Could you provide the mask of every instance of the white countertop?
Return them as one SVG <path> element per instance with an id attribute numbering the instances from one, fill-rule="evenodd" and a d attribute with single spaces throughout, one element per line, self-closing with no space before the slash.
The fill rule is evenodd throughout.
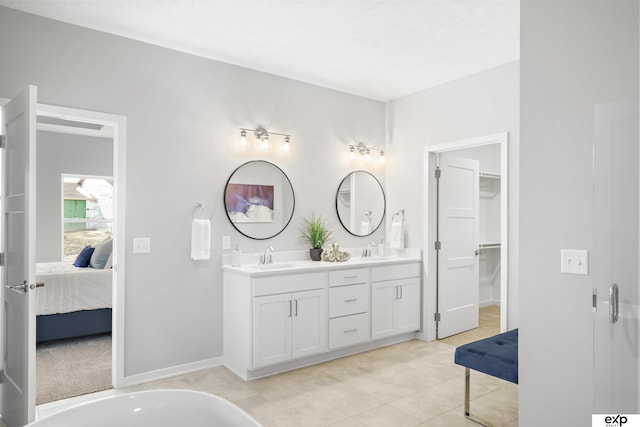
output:
<path id="1" fill-rule="evenodd" d="M 230 272 L 251 276 L 266 276 L 315 271 L 332 270 L 374 266 L 389 265 L 411 262 L 422 262 L 421 250 L 402 249 L 401 253 L 391 254 L 385 257 L 373 256 L 365 258 L 352 256 L 347 262 L 310 261 L 308 251 L 274 252 L 272 264 L 258 265 L 258 260 L 261 254 L 242 254 L 241 265 L 237 267 L 230 266 L 230 256 L 223 256 L 223 271 Z"/>

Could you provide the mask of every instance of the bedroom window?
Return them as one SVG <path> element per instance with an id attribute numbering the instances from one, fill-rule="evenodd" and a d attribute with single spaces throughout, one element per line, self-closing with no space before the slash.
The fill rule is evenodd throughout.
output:
<path id="1" fill-rule="evenodd" d="M 113 177 L 80 176 L 73 175 L 63 175 L 63 261 L 69 261 L 73 262 L 82 249 L 88 245 L 94 246 L 101 241 L 112 235 L 113 217 Z"/>

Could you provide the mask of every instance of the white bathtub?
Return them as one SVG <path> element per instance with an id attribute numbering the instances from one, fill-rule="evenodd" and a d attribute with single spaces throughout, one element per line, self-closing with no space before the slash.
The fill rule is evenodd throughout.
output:
<path id="1" fill-rule="evenodd" d="M 241 409 L 230 402 L 217 396 L 197 391 L 175 389 L 161 389 L 121 394 L 86 402 L 53 414 L 28 425 L 34 427 L 51 427 L 122 426 L 148 427 L 205 426 L 235 426 L 260 427 L 259 423 Z"/>

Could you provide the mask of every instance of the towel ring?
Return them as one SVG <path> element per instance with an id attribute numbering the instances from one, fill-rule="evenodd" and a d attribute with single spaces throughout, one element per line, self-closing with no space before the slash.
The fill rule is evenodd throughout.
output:
<path id="1" fill-rule="evenodd" d="M 212 218 L 212 214 L 206 215 L 204 208 L 204 204 L 201 202 L 196 202 L 195 206 L 192 213 L 192 219 L 206 219 L 211 220 Z"/>
<path id="2" fill-rule="evenodd" d="M 362 217 L 361 221 L 365 223 L 370 223 L 372 219 L 372 211 L 370 210 L 366 212 L 365 213 L 363 217 Z"/>
<path id="3" fill-rule="evenodd" d="M 404 216 L 405 212 L 404 209 L 402 209 L 392 215 L 392 221 L 395 222 L 404 222 Z"/>

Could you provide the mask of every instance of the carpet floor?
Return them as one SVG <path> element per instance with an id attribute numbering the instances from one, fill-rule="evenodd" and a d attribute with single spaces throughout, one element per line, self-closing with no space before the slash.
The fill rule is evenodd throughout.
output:
<path id="1" fill-rule="evenodd" d="M 111 344 L 111 333 L 93 336 L 52 341 L 38 344 L 36 352 L 36 404 L 40 404 L 104 390 L 112 388 L 111 373 L 112 365 Z"/>

